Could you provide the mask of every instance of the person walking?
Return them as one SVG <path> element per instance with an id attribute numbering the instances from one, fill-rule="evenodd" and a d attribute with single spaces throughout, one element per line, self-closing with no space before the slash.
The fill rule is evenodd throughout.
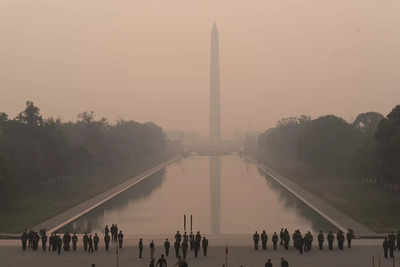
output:
<path id="1" fill-rule="evenodd" d="M 329 231 L 328 236 L 327 234 L 328 244 L 329 250 L 332 250 L 333 248 L 334 235 L 333 235 L 332 231 Z"/>
<path id="2" fill-rule="evenodd" d="M 123 237 L 124 237 L 122 232 L 120 229 L 118 236 L 119 248 L 122 249 L 123 247 Z"/>
<path id="3" fill-rule="evenodd" d="M 323 250 L 323 244 L 325 239 L 324 235 L 322 231 L 320 231 L 317 238 L 318 239 L 319 249 L 322 250 Z"/>
<path id="4" fill-rule="evenodd" d="M 354 233 L 352 229 L 348 229 L 348 231 L 346 235 L 347 242 L 348 246 L 348 248 L 351 248 L 351 244 L 352 240 L 354 237 Z"/>
<path id="5" fill-rule="evenodd" d="M 277 250 L 278 236 L 276 232 L 275 231 L 272 237 L 273 247 L 274 250 Z"/>
<path id="6" fill-rule="evenodd" d="M 57 241 L 56 245 L 57 243 L 57 247 L 58 255 L 62 254 L 61 253 L 61 250 L 63 241 L 62 241 L 61 237 L 56 235 L 56 237 L 55 235 Z"/>
<path id="7" fill-rule="evenodd" d="M 254 248 L 256 250 L 258 250 L 258 244 L 260 236 L 259 235 L 257 231 L 253 234 Z"/>
<path id="8" fill-rule="evenodd" d="M 188 239 L 186 238 L 184 238 L 182 244 L 182 249 L 183 259 L 186 259 L 188 247 L 189 247 L 188 243 Z"/>
<path id="9" fill-rule="evenodd" d="M 264 229 L 261 235 L 262 249 L 265 250 L 267 249 L 267 245 L 268 237 L 265 230 Z"/>
<path id="10" fill-rule="evenodd" d="M 99 238 L 96 232 L 93 239 L 94 245 L 94 250 L 97 251 L 98 249 Z"/>
<path id="11" fill-rule="evenodd" d="M 139 259 L 143 258 L 142 257 L 143 249 L 144 245 L 143 244 L 143 239 L 141 238 L 140 237 L 138 245 L 139 251 Z"/>
<path id="12" fill-rule="evenodd" d="M 152 240 L 150 244 L 150 259 L 154 260 L 155 248 L 154 241 Z"/>
<path id="13" fill-rule="evenodd" d="M 73 252 L 74 251 L 78 250 L 77 249 L 77 246 L 78 238 L 75 232 L 72 237 Z"/>
<path id="14" fill-rule="evenodd" d="M 169 256 L 170 244 L 169 240 L 167 238 L 164 243 L 165 255 L 168 257 Z"/>
<path id="15" fill-rule="evenodd" d="M 271 261 L 271 259 L 268 259 L 266 263 L 265 262 L 265 267 L 273 267 L 273 265 Z"/>
<path id="16" fill-rule="evenodd" d="M 88 246 L 88 252 L 90 253 L 94 253 L 93 244 L 93 239 L 91 234 L 89 235 Z"/>
<path id="17" fill-rule="evenodd" d="M 105 250 L 108 251 L 109 249 L 110 240 L 110 236 L 108 232 L 104 237 L 105 246 Z"/>
<path id="18" fill-rule="evenodd" d="M 383 242 L 384 258 L 388 258 L 388 252 L 389 246 L 389 242 L 387 237 L 385 237 Z"/>
<path id="19" fill-rule="evenodd" d="M 158 260 L 156 264 L 156 267 L 167 267 L 167 262 L 163 254 L 162 254 L 160 258 Z M 188 243 L 188 241 L 185 242 Z"/>
<path id="20" fill-rule="evenodd" d="M 203 256 L 207 256 L 208 243 L 208 239 L 207 238 L 203 236 L 202 244 L 203 252 Z"/>
<path id="21" fill-rule="evenodd" d="M 22 250 L 25 251 L 27 246 L 28 236 L 26 228 L 25 230 L 22 234 L 21 236 Z"/>
<path id="22" fill-rule="evenodd" d="M 179 259 L 180 255 L 179 256 L 180 245 L 178 241 L 176 240 L 174 243 L 175 257 Z"/>
<path id="23" fill-rule="evenodd" d="M 282 256 L 281 259 L 281 267 L 289 267 L 289 265 L 288 261 L 286 261 Z"/>
<path id="24" fill-rule="evenodd" d="M 43 251 L 46 251 L 47 241 L 47 237 L 46 232 L 42 232 L 41 240 L 42 242 L 42 247 Z"/>
<path id="25" fill-rule="evenodd" d="M 83 243 L 84 251 L 86 252 L 88 248 L 89 240 L 88 234 L 86 232 L 83 237 Z"/>

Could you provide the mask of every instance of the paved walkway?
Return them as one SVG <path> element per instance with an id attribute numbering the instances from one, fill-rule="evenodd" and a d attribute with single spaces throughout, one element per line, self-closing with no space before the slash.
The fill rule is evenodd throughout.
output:
<path id="1" fill-rule="evenodd" d="M 89 212 L 102 204 L 128 189 L 137 184 L 151 175 L 156 173 L 172 163 L 173 163 L 181 158 L 179 157 L 173 159 L 166 162 L 160 164 L 155 167 L 150 169 L 139 175 L 131 178 L 125 182 L 112 188 L 107 191 L 100 194 L 72 208 L 71 208 L 60 214 L 41 223 L 33 228 L 34 230 L 47 229 L 48 232 L 53 232 L 71 222 L 77 219 L 83 215 Z"/>
<path id="2" fill-rule="evenodd" d="M 350 228 L 354 230 L 357 235 L 365 235 L 372 236 L 376 234 L 375 232 L 364 225 L 356 221 L 332 206 L 325 201 L 315 195 L 304 189 L 301 186 L 287 178 L 281 175 L 269 167 L 264 165 L 259 164 L 258 167 L 266 174 L 295 196 L 302 201 L 335 226 L 345 232 Z"/>
<path id="3" fill-rule="evenodd" d="M 255 251 L 249 246 L 239 246 L 229 247 L 228 256 L 228 267 L 238 267 L 242 265 L 246 267 L 263 267 L 267 259 L 271 257 L 274 267 L 280 266 L 280 258 L 283 257 L 289 261 L 291 267 L 310 267 L 314 266 L 319 267 L 367 267 L 372 266 L 372 256 L 377 266 L 388 267 L 393 265 L 393 261 L 389 259 L 383 259 L 381 246 L 375 245 L 364 245 L 360 243 L 363 240 L 356 240 L 352 248 L 341 251 L 335 249 L 332 251 L 326 250 L 320 251 L 314 248 L 311 252 L 300 255 L 297 251 L 292 248 L 288 251 L 281 249 L 273 252 L 269 246 L 268 251 Z M 13 245 L 0 245 L 0 250 L 1 266 L 14 267 L 20 267 L 25 266 L 34 267 L 38 266 L 43 267 L 49 266 L 66 267 L 90 267 L 93 262 L 98 267 L 105 267 L 116 266 L 116 257 L 115 250 L 105 252 L 103 247 L 93 255 L 88 255 L 79 247 L 77 252 L 64 252 L 59 256 L 55 253 L 44 252 L 40 251 L 35 252 L 29 251 L 23 252 L 20 248 Z M 215 266 L 220 267 L 225 261 L 225 246 L 219 245 L 214 245 L 211 243 L 207 257 L 199 256 L 197 259 L 193 257 L 193 253 L 189 253 L 188 260 L 189 266 L 208 267 Z M 138 250 L 135 244 L 129 244 L 120 251 L 119 267 L 132 266 L 148 267 L 149 262 L 149 252 L 147 239 L 145 241 L 144 259 L 138 259 Z M 172 256 L 173 252 L 168 258 L 168 266 L 172 267 L 176 263 L 176 259 Z M 156 258 L 158 258 L 163 251 L 162 247 L 156 246 Z M 400 266 L 399 258 L 400 254 L 396 251 L 396 266 Z"/>

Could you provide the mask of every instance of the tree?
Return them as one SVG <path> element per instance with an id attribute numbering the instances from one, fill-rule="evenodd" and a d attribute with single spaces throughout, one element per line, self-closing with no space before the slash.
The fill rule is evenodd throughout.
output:
<path id="1" fill-rule="evenodd" d="M 387 116 L 387 118 L 382 119 L 379 124 L 376 131 L 375 138 L 377 142 L 377 151 L 379 158 L 379 166 L 382 177 L 386 182 L 393 183 L 399 183 L 400 175 L 400 165 L 398 164 L 400 156 L 400 105 L 397 105 Z"/>
<path id="2" fill-rule="evenodd" d="M 385 117 L 381 114 L 376 112 L 366 112 L 368 113 L 363 113 L 359 114 L 353 123 L 353 126 L 369 136 L 373 136 L 380 122 Z"/>
<path id="3" fill-rule="evenodd" d="M 8 121 L 8 115 L 6 113 L 2 112 L 0 112 L 0 123 Z"/>
<path id="4" fill-rule="evenodd" d="M 42 116 L 40 114 L 40 109 L 34 105 L 35 104 L 31 101 L 27 101 L 26 103 L 26 107 L 24 111 L 20 113 L 19 114 L 16 119 L 19 121 L 20 121 L 29 125 L 30 126 L 39 126 L 42 124 L 43 120 Z"/>

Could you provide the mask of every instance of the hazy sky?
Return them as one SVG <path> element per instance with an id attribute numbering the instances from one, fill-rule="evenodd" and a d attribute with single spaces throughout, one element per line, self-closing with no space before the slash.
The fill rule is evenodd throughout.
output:
<path id="1" fill-rule="evenodd" d="M 0 0 L 0 110 L 13 116 L 23 108 L 25 100 L 33 100 L 45 114 L 68 120 L 75 119 L 78 113 L 89 110 L 113 120 L 121 118 L 142 121 L 154 121 L 167 129 L 193 130 L 208 134 L 209 59 L 210 33 L 213 21 L 217 22 L 220 34 L 222 136 L 230 136 L 237 130 L 265 130 L 282 117 L 303 114 L 315 116 L 332 113 L 342 116 L 349 121 L 359 113 L 372 110 L 387 114 L 395 104 L 400 104 L 400 1 L 396 0 L 156 0 L 86 0 L 82 1 L 60 0 Z"/>

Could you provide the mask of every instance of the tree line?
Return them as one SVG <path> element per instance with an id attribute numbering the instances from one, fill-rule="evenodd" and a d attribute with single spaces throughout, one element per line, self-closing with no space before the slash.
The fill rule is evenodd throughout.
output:
<path id="1" fill-rule="evenodd" d="M 59 119 L 49 118 L 45 119 L 33 102 L 27 100 L 26 108 L 14 118 L 10 118 L 6 113 L 0 113 L 0 199 L 2 204 L 6 204 L 15 199 L 16 192 L 33 192 L 38 193 L 48 184 L 52 185 L 60 182 L 76 179 L 81 179 L 86 176 L 94 176 L 106 170 L 117 170 L 121 168 L 128 168 L 133 171 L 145 167 L 149 167 L 178 153 L 180 149 L 178 144 L 169 142 L 166 138 L 162 129 L 152 122 L 140 123 L 130 120 L 120 120 L 115 123 L 110 123 L 106 118 L 96 119 L 94 112 L 84 112 L 78 115 L 77 122 L 63 122 Z"/>
<path id="2" fill-rule="evenodd" d="M 321 174 L 330 174 L 338 176 L 352 177 L 356 179 L 368 179 L 380 184 L 399 186 L 400 182 L 400 164 L 398 164 L 400 157 L 400 105 L 397 105 L 386 117 L 376 112 L 370 112 L 359 114 L 352 124 L 339 117 L 332 115 L 323 116 L 315 119 L 305 116 L 294 117 L 281 119 L 274 128 L 269 129 L 258 136 L 257 140 L 247 141 L 246 146 L 249 153 L 253 153 L 259 161 L 273 166 L 277 164 L 283 165 L 288 164 L 303 164 L 310 167 Z"/>

